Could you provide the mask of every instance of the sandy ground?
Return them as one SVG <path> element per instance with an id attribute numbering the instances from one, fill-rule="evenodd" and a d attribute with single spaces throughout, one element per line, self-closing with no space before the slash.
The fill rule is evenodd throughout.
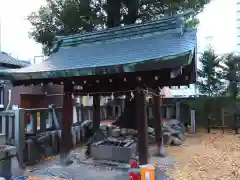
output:
<path id="1" fill-rule="evenodd" d="M 240 135 L 237 135 L 232 132 L 225 132 L 224 134 L 220 131 L 215 131 L 210 134 L 202 131 L 194 135 L 186 135 L 186 140 L 182 146 L 171 146 L 165 148 L 168 157 L 162 158 L 152 156 L 150 159 L 150 163 L 162 165 L 171 166 L 167 168 L 167 175 L 171 177 L 171 180 L 240 180 Z M 82 179 L 91 180 L 98 179 L 103 176 L 106 179 L 122 179 L 120 180 L 128 179 L 125 174 L 115 171 L 115 172 L 103 169 L 99 171 L 95 167 L 91 167 L 79 164 L 74 164 L 66 168 L 60 167 L 57 162 L 60 160 L 53 160 L 54 158 L 52 160 L 38 166 L 39 170 L 30 173 L 25 171 L 24 175 L 39 175 L 48 174 L 45 172 L 52 172 L 55 174 L 61 174 L 63 170 L 69 174 L 72 174 L 71 178 L 78 180 Z M 74 151 L 78 154 L 81 148 Z M 162 180 L 169 179 L 167 178 L 159 178 Z"/>
<path id="2" fill-rule="evenodd" d="M 167 154 L 173 156 L 177 161 L 174 169 L 168 169 L 168 175 L 170 175 L 173 180 L 240 180 L 240 135 L 237 135 L 232 132 L 225 132 L 224 134 L 220 131 L 215 131 L 208 134 L 205 132 L 199 132 L 195 135 L 187 135 L 187 139 L 183 145 L 178 147 L 167 147 L 166 150 Z"/>

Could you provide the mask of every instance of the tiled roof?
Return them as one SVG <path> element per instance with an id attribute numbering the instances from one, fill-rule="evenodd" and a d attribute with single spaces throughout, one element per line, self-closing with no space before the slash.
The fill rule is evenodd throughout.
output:
<path id="1" fill-rule="evenodd" d="M 37 79 L 55 77 L 78 76 L 94 74 L 94 68 L 121 65 L 125 65 L 133 67 L 136 63 L 146 62 L 152 60 L 167 61 L 169 58 L 184 54 L 192 54 L 196 46 L 196 29 L 185 29 L 183 16 L 175 16 L 144 24 L 140 24 L 114 28 L 97 32 L 65 37 L 61 37 L 55 52 L 46 60 L 39 64 L 26 67 L 21 69 L 8 71 L 8 74 L 13 74 L 14 78 L 12 79 L 26 79 L 30 77 L 33 79 Z"/>
<path id="2" fill-rule="evenodd" d="M 57 46 L 63 47 L 68 46 L 75 46 L 81 44 L 87 44 L 109 42 L 119 41 L 137 38 L 141 38 L 147 36 L 152 36 L 155 34 L 160 35 L 160 34 L 164 35 L 165 33 L 169 34 L 169 33 L 173 34 L 178 35 L 182 34 L 184 30 L 184 20 L 183 16 L 171 16 L 173 17 L 162 18 L 161 20 L 149 22 L 144 24 L 136 24 L 119 27 L 116 27 L 94 32 L 88 33 L 79 34 L 61 37 L 58 37 L 58 42 L 56 42 L 56 46 L 55 46 L 57 49 Z"/>
<path id="3" fill-rule="evenodd" d="M 4 52 L 0 52 L 0 63 L 6 64 L 7 66 L 7 64 L 21 67 L 25 67 L 26 66 L 30 64 L 24 61 L 18 60 L 12 57 L 6 53 Z"/>

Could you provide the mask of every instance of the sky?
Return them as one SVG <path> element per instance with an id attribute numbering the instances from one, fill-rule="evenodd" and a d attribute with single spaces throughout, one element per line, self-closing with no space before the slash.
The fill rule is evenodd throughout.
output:
<path id="1" fill-rule="evenodd" d="M 29 38 L 28 33 L 31 28 L 30 23 L 25 19 L 31 12 L 37 10 L 42 4 L 43 6 L 46 0 L 0 0 L 0 9 L 1 31 L 1 50 L 11 54 L 14 57 L 22 60 L 26 60 L 33 59 L 33 57 L 41 55 L 41 45 L 36 43 L 35 41 Z"/>
<path id="2" fill-rule="evenodd" d="M 31 28 L 30 24 L 25 18 L 33 11 L 37 10 L 40 6 L 45 4 L 45 0 L 0 0 L 0 7 L 1 29 L 1 50 L 11 54 L 14 57 L 22 60 L 26 60 L 33 59 L 33 57 L 41 55 L 41 45 L 37 43 L 33 40 L 29 38 L 28 33 Z M 207 36 L 213 36 L 210 41 L 218 53 L 223 53 L 228 52 L 233 50 L 235 46 L 235 19 L 236 21 L 234 8 L 236 3 L 235 0 L 213 0 L 205 9 L 199 16 L 200 21 L 198 35 L 198 46 L 201 51 L 209 42 L 204 38 Z"/>
<path id="3" fill-rule="evenodd" d="M 236 44 L 235 40 L 236 34 L 236 0 L 213 0 L 211 3 L 206 6 L 204 10 L 199 16 L 200 23 L 198 29 L 198 46 L 200 46 L 201 51 L 204 47 L 205 49 L 206 44 L 211 43 L 216 52 L 221 54 L 222 53 L 227 53 L 235 50 L 235 46 Z M 213 37 L 211 38 L 207 38 L 206 40 L 206 37 Z"/>

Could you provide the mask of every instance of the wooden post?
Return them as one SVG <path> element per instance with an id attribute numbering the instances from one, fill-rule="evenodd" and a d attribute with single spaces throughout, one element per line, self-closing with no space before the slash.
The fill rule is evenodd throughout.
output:
<path id="1" fill-rule="evenodd" d="M 50 105 L 48 105 L 48 119 L 46 125 L 47 128 L 52 128 L 53 126 L 53 115 L 52 106 Z"/>
<path id="2" fill-rule="evenodd" d="M 75 106 L 73 106 L 73 123 L 74 123 L 78 122 L 77 113 L 78 108 L 75 104 Z"/>
<path id="3" fill-rule="evenodd" d="M 15 125 L 14 134 L 14 138 L 16 149 L 18 161 L 20 166 L 23 167 L 24 165 L 24 154 L 25 140 L 25 109 L 17 109 L 13 112 L 15 112 L 14 117 L 15 117 L 14 121 Z"/>
<path id="4" fill-rule="evenodd" d="M 7 143 L 12 144 L 14 144 L 14 142 L 12 142 L 14 139 L 14 120 L 13 116 L 8 116 L 8 122 L 9 120 L 8 129 L 9 127 L 8 132 L 8 136 Z"/>
<path id="5" fill-rule="evenodd" d="M 195 134 L 196 130 L 196 123 L 195 114 L 195 110 L 191 109 L 190 111 L 191 121 L 191 133 L 194 134 Z"/>
<path id="6" fill-rule="evenodd" d="M 32 131 L 33 133 L 37 133 L 37 112 L 35 111 L 30 111 L 30 119 L 31 117 L 30 121 L 31 119 L 31 123 L 32 127 L 31 125 Z"/>
<path id="7" fill-rule="evenodd" d="M 148 162 L 148 128 L 147 119 L 145 99 L 146 97 L 144 93 L 139 90 L 137 90 L 135 95 L 136 101 L 136 116 L 137 126 L 138 144 L 138 148 L 139 164 L 142 165 L 147 164 Z"/>
<path id="8" fill-rule="evenodd" d="M 81 118 L 79 122 L 82 122 L 86 120 L 85 116 L 86 118 L 85 114 L 86 116 L 86 111 L 83 104 L 81 104 L 80 107 L 80 112 L 79 110 L 80 114 L 80 118 Z"/>
<path id="9" fill-rule="evenodd" d="M 68 81 L 64 83 L 64 89 L 63 108 L 63 114 L 61 122 L 62 131 L 61 132 L 61 141 L 60 158 L 61 162 L 65 164 L 66 162 L 67 155 L 68 155 L 70 151 L 73 146 L 72 137 L 72 132 L 71 134 L 72 129 L 73 113 L 73 101 L 72 96 L 73 90 L 73 86 L 71 82 Z"/>
<path id="10" fill-rule="evenodd" d="M 94 134 L 98 129 L 99 131 L 100 125 L 100 95 L 94 95 L 93 98 L 93 130 Z"/>
<path id="11" fill-rule="evenodd" d="M 176 102 L 176 119 L 180 121 L 180 102 Z"/>
<path id="12" fill-rule="evenodd" d="M 48 117 L 48 112 L 43 110 L 41 110 L 40 115 L 40 132 L 45 132 L 46 130 L 46 121 Z"/>
<path id="13" fill-rule="evenodd" d="M 3 116 L 2 117 L 2 129 L 1 133 L 6 135 L 7 131 L 6 133 L 7 119 L 5 115 Z"/>
<path id="14" fill-rule="evenodd" d="M 211 118 L 209 114 L 207 117 L 207 128 L 209 134 L 211 131 Z"/>
<path id="15" fill-rule="evenodd" d="M 158 150 L 157 155 L 164 157 L 165 156 L 164 149 L 163 136 L 162 125 L 161 108 L 160 92 L 161 91 L 157 90 L 157 94 L 160 96 L 155 96 L 153 97 L 154 101 L 154 106 L 153 111 L 154 115 L 154 125 L 155 135 L 155 139 Z"/>
<path id="16" fill-rule="evenodd" d="M 224 108 L 221 108 L 221 115 L 222 127 L 222 131 L 224 134 L 225 130 L 225 120 L 224 117 L 225 119 L 224 115 L 224 111 L 225 113 Z"/>

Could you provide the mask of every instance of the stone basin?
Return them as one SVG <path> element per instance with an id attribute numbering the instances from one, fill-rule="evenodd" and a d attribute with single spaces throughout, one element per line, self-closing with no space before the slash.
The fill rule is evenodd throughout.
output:
<path id="1" fill-rule="evenodd" d="M 105 160 L 116 161 L 125 162 L 129 162 L 130 159 L 136 156 L 136 143 L 132 140 L 122 140 L 112 139 L 109 138 L 104 140 L 91 144 L 91 156 L 95 159 Z"/>

